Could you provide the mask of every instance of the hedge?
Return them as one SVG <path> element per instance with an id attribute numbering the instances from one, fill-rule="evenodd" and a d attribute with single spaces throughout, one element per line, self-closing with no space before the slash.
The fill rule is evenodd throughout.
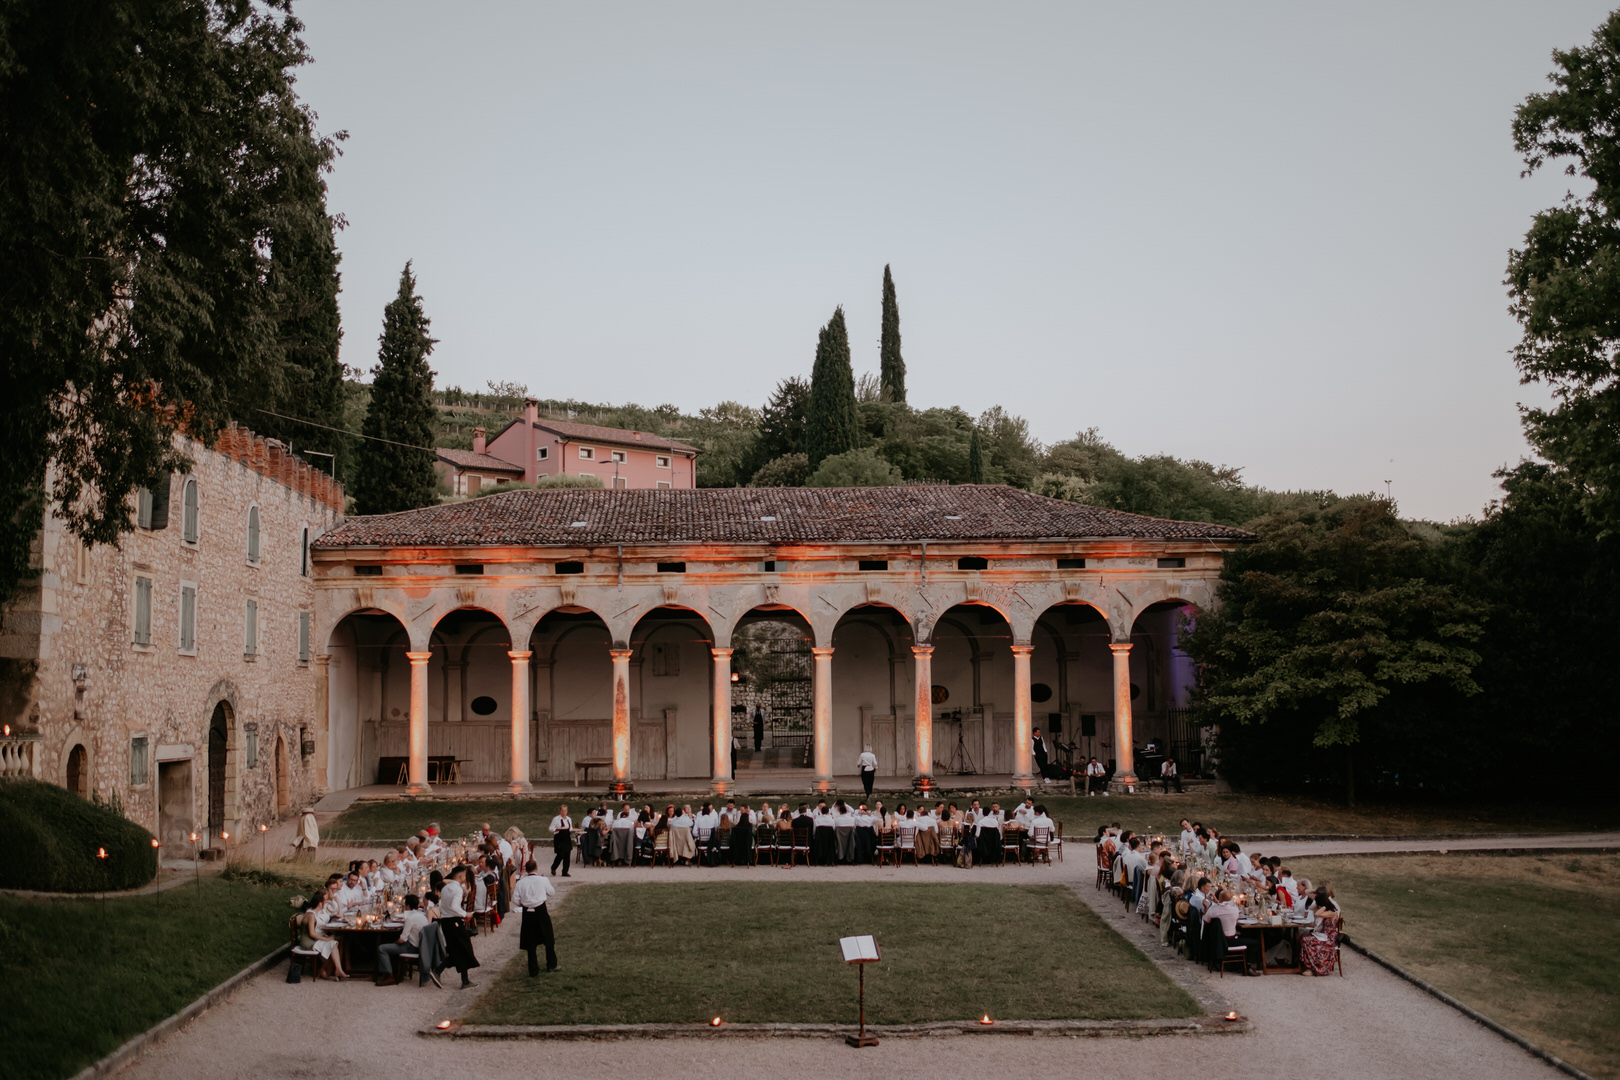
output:
<path id="1" fill-rule="evenodd" d="M 157 854 L 151 833 L 113 811 L 80 798 L 61 787 L 33 780 L 0 780 L 0 835 L 8 839 L 7 857 L 0 859 L 0 888 L 79 893 L 133 888 L 153 880 L 157 870 Z M 98 849 L 106 849 L 106 858 L 98 858 Z"/>

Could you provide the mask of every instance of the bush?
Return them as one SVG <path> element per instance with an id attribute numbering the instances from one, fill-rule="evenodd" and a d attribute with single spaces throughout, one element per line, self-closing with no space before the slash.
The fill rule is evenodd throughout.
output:
<path id="1" fill-rule="evenodd" d="M 801 452 L 784 455 L 774 459 L 762 466 L 753 476 L 748 486 L 757 488 L 770 487 L 803 487 L 808 479 L 808 454 Z"/>
<path id="2" fill-rule="evenodd" d="M 604 481 L 598 477 L 562 473 L 537 479 L 533 486 L 536 490 L 559 489 L 601 489 L 605 487 Z"/>
<path id="3" fill-rule="evenodd" d="M 60 892 L 87 892 L 128 889 L 147 883 L 157 875 L 157 851 L 152 846 L 153 834 L 113 811 L 84 800 L 55 785 L 32 780 L 0 781 L 0 833 L 10 840 L 6 859 L 0 860 L 0 887 Z M 98 848 L 104 848 L 108 856 L 104 860 L 97 857 Z"/>
<path id="4" fill-rule="evenodd" d="M 808 480 L 808 487 L 861 487 L 898 485 L 904 481 L 901 473 L 871 448 L 862 448 L 827 457 Z"/>

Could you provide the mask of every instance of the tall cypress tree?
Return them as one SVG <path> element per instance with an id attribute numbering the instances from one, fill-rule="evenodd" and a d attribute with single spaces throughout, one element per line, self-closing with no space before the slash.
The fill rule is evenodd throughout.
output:
<path id="1" fill-rule="evenodd" d="M 905 365 L 901 353 L 901 342 L 897 299 L 890 268 L 887 264 L 884 270 L 882 296 L 882 317 L 880 347 L 880 392 L 883 400 L 902 404 L 906 402 Z"/>
<path id="2" fill-rule="evenodd" d="M 432 449 L 435 413 L 431 398 L 433 374 L 426 361 L 436 341 L 429 336 L 429 322 L 415 289 L 415 280 L 408 261 L 401 276 L 398 296 L 386 306 L 378 362 L 374 369 L 370 403 L 362 429 L 365 436 L 358 453 L 355 497 L 358 514 L 392 513 L 427 506 L 437 502 L 437 482 Z"/>
<path id="3" fill-rule="evenodd" d="M 856 448 L 858 440 L 857 411 L 851 357 L 844 315 L 840 306 L 820 333 L 812 375 L 806 420 L 806 448 L 809 458 L 809 468 L 812 473 L 824 459 Z"/>
<path id="4" fill-rule="evenodd" d="M 976 425 L 971 432 L 968 454 L 968 479 L 971 484 L 983 484 L 985 478 L 984 461 L 979 430 Z"/>

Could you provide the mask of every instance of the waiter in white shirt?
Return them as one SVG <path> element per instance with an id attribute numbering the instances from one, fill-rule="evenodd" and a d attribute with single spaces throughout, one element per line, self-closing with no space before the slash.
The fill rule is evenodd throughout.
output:
<path id="1" fill-rule="evenodd" d="M 468 914 L 465 907 L 466 888 L 470 873 L 469 868 L 463 865 L 453 869 L 450 877 L 443 885 L 439 899 L 439 926 L 445 938 L 447 964 L 456 968 L 461 977 L 461 987 L 465 989 L 474 985 L 468 976 L 469 968 L 480 966 L 464 924 Z"/>
<path id="2" fill-rule="evenodd" d="M 525 864 L 523 876 L 519 878 L 513 892 L 512 903 L 523 912 L 520 933 L 520 947 L 528 954 L 528 974 L 535 978 L 540 972 L 537 956 L 537 947 L 545 946 L 547 972 L 556 972 L 559 966 L 555 948 L 554 929 L 545 903 L 556 892 L 549 879 L 538 873 L 538 864 L 532 859 Z"/>
<path id="3" fill-rule="evenodd" d="M 866 746 L 858 758 L 858 767 L 863 785 L 866 798 L 871 800 L 877 765 L 877 760 L 870 746 Z"/>
<path id="4" fill-rule="evenodd" d="M 566 804 L 559 805 L 559 811 L 550 824 L 554 848 L 554 858 L 550 868 L 551 874 L 556 874 L 558 865 L 562 865 L 562 876 L 569 876 L 573 842 L 572 838 L 573 824 Z"/>

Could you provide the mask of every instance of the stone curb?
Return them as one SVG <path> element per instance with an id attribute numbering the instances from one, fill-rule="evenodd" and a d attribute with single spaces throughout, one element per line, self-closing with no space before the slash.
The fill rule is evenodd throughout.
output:
<path id="1" fill-rule="evenodd" d="M 611 1040 L 697 1038 L 835 1038 L 856 1033 L 854 1024 L 728 1023 L 715 1027 L 708 1024 L 650 1023 L 611 1025 L 456 1025 L 444 1030 L 434 1027 L 420 1029 L 421 1036 L 505 1040 Z M 939 1036 L 1008 1035 L 1082 1038 L 1241 1034 L 1253 1029 L 1247 1018 L 1231 1021 L 1210 1017 L 1186 1019 L 1130 1021 L 997 1021 L 989 1026 L 975 1021 L 953 1021 L 890 1025 L 867 1025 L 867 1033 L 884 1038 L 921 1038 Z"/>
<path id="2" fill-rule="evenodd" d="M 238 989 L 242 984 L 273 967 L 288 956 L 291 947 L 283 945 L 211 989 L 177 1012 L 130 1039 L 105 1057 L 81 1070 L 70 1080 L 95 1080 L 109 1075 L 131 1061 L 146 1049 L 174 1032 Z"/>
<path id="3" fill-rule="evenodd" d="M 1340 937 L 1341 943 L 1402 979 L 1557 1069 L 1579 1080 L 1594 1080 L 1591 1076 L 1540 1047 L 1427 982 L 1365 947 L 1356 943 L 1346 934 Z"/>
<path id="4" fill-rule="evenodd" d="M 1550 836 L 1576 835 L 1607 832 L 1611 830 L 1570 830 L 1565 832 L 1528 834 L 1522 833 L 1357 834 L 1250 834 L 1234 833 L 1228 838 L 1245 842 L 1417 842 L 1504 840 L 1532 842 L 1542 840 Z"/>

